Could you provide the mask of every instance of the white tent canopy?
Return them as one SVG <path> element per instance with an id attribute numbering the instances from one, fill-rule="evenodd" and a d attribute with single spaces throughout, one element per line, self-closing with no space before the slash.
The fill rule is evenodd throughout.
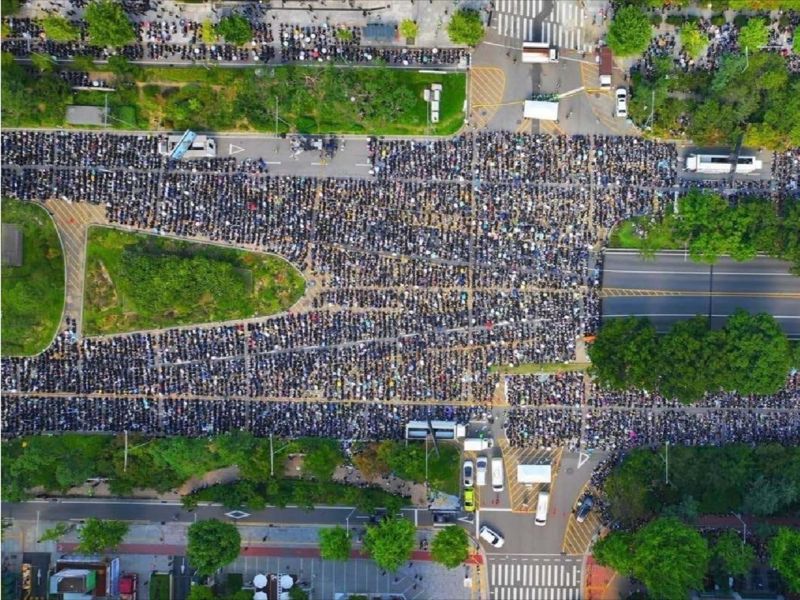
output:
<path id="1" fill-rule="evenodd" d="M 524 104 L 524 118 L 552 121 L 558 121 L 558 111 L 559 103 L 551 101 L 530 100 L 526 100 Z"/>
<path id="2" fill-rule="evenodd" d="M 520 464 L 517 468 L 517 479 L 519 483 L 524 484 L 547 483 L 551 483 L 551 464 L 546 464 L 528 465 Z"/>

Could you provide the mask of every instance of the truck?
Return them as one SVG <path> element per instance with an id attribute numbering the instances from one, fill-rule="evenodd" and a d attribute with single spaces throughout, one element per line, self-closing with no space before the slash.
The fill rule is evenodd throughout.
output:
<path id="1" fill-rule="evenodd" d="M 121 600 L 137 600 L 138 576 L 134 573 L 123 573 L 119 580 L 119 596 Z"/>
<path id="2" fill-rule="evenodd" d="M 522 45 L 522 63 L 546 63 L 558 61 L 558 49 L 546 43 L 524 42 Z"/>
<path id="3" fill-rule="evenodd" d="M 612 52 L 609 46 L 603 46 L 599 52 L 599 82 L 601 88 L 610 88 L 611 86 L 613 61 Z"/>

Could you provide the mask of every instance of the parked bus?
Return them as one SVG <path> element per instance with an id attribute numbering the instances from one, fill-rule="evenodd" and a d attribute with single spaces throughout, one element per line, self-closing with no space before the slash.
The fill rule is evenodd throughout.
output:
<path id="1" fill-rule="evenodd" d="M 701 173 L 731 173 L 733 165 L 730 155 L 689 154 L 686 159 L 686 170 Z M 762 161 L 754 156 L 739 156 L 735 168 L 735 172 L 739 174 L 744 174 L 753 172 L 762 169 L 763 165 Z"/>

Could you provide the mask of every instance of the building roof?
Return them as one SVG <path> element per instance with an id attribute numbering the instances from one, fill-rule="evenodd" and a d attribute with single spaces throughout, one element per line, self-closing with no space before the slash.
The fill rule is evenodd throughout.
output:
<path id="1" fill-rule="evenodd" d="M 68 124 L 77 125 L 87 125 L 102 126 L 106 124 L 106 111 L 103 107 L 76 105 L 67 107 L 66 120 Z"/>
<path id="2" fill-rule="evenodd" d="M 21 266 L 23 261 L 22 232 L 18 225 L 7 223 L 2 223 L 2 248 L 0 252 L 2 265 L 5 266 L 17 267 Z"/>

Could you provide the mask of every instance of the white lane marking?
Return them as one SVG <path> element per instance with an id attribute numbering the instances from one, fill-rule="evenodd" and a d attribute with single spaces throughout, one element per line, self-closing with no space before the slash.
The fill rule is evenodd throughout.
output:
<path id="1" fill-rule="evenodd" d="M 230 145 L 229 143 L 229 155 L 233 155 L 242 152 L 246 151 L 245 150 L 244 148 L 237 145 L 231 143 Z"/>
<path id="2" fill-rule="evenodd" d="M 651 317 L 692 317 L 698 314 L 702 316 L 707 316 L 706 314 L 700 313 L 625 313 L 623 314 L 604 314 L 603 317 L 611 317 L 611 318 L 632 316 Z M 794 315 L 771 315 L 776 319 L 800 319 L 800 316 Z M 712 314 L 711 316 L 714 318 L 728 317 L 732 313 L 727 313 L 723 314 Z"/>
<path id="3" fill-rule="evenodd" d="M 280 165 L 283 163 L 280 161 L 265 161 L 265 164 L 270 165 Z"/>
<path id="4" fill-rule="evenodd" d="M 603 269 L 603 272 L 616 273 L 649 274 L 668 275 L 697 275 L 705 277 L 709 277 L 709 271 L 705 268 L 701 271 L 668 271 L 664 270 L 608 269 Z M 795 277 L 791 273 L 785 272 L 745 272 L 715 271 L 714 276 L 770 276 Z"/>
<path id="5" fill-rule="evenodd" d="M 355 163 L 355 166 L 360 167 L 370 167 L 372 166 L 368 163 Z"/>

